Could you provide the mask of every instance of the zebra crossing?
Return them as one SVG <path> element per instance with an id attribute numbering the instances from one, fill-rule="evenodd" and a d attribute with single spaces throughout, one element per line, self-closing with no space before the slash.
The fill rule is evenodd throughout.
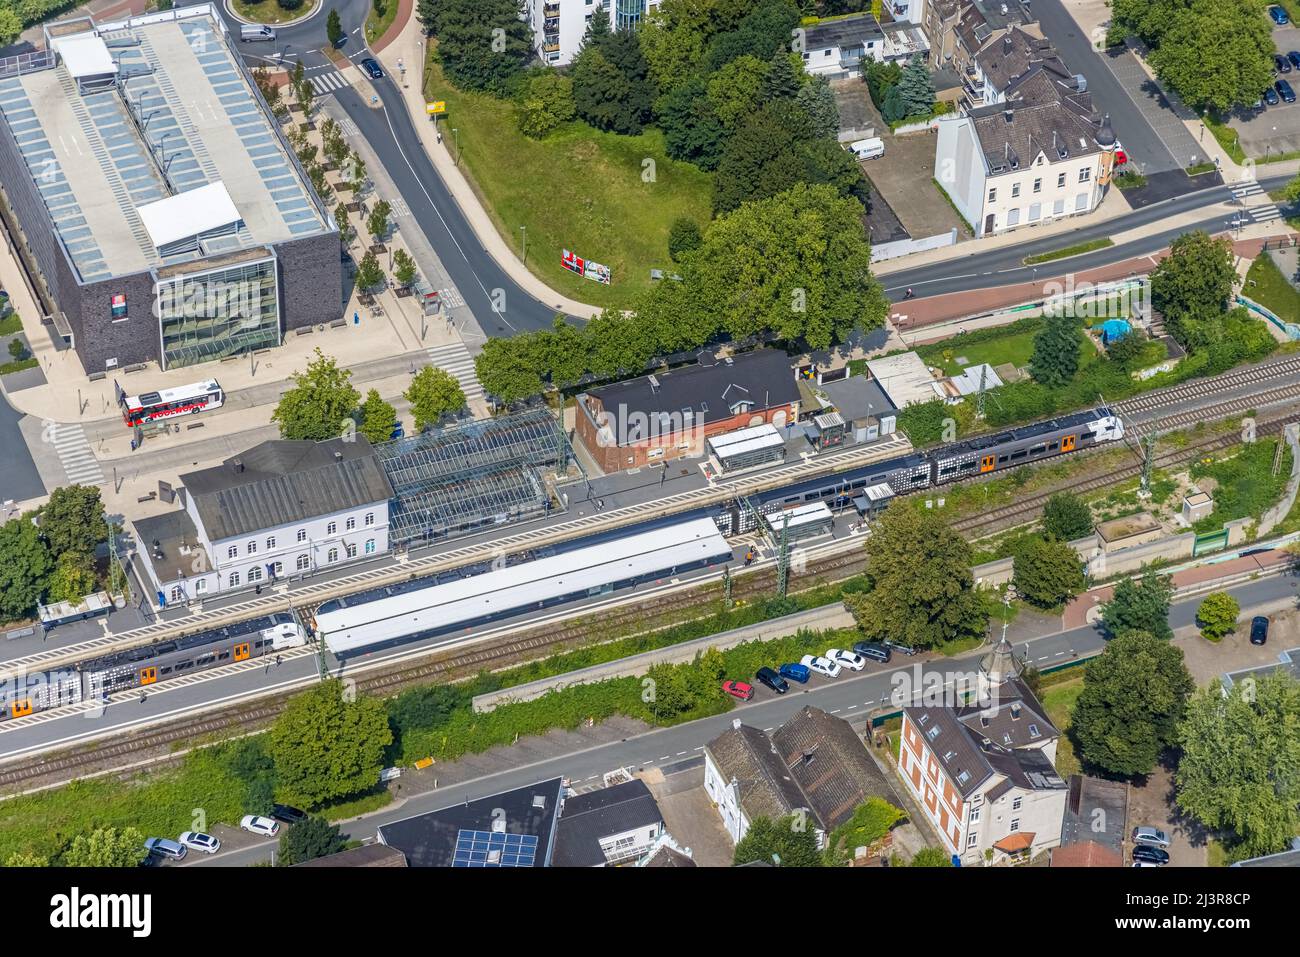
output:
<path id="1" fill-rule="evenodd" d="M 462 342 L 455 342 L 446 345 L 428 348 L 427 352 L 434 366 L 440 368 L 449 373 L 458 380 L 468 403 L 485 400 L 485 393 L 476 376 L 473 359 L 468 350 Z"/>
<path id="2" fill-rule="evenodd" d="M 1248 200 L 1258 196 L 1267 195 L 1257 181 L 1251 180 L 1232 185 L 1230 189 L 1236 201 L 1244 207 L 1244 211 L 1254 223 L 1268 223 L 1282 219 L 1282 215 L 1278 207 L 1273 203 L 1251 206 L 1247 206 Z"/>
<path id="3" fill-rule="evenodd" d="M 327 95 L 341 89 L 349 87 L 348 83 L 338 71 L 332 70 L 310 78 L 310 84 L 317 95 Z"/>
<path id="4" fill-rule="evenodd" d="M 103 473 L 92 451 L 81 424 L 60 424 L 52 431 L 51 442 L 69 482 L 74 484 L 93 485 L 102 485 L 105 481 Z"/>

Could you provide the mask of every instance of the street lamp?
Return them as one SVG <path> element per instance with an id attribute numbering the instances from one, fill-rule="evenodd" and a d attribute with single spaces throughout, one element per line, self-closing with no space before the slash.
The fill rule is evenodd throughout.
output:
<path id="1" fill-rule="evenodd" d="M 452 131 L 456 148 L 455 166 L 459 166 L 461 155 L 461 149 L 459 143 L 458 132 L 458 128 L 452 128 Z"/>
<path id="2" fill-rule="evenodd" d="M 520 227 L 523 239 L 523 247 L 522 260 L 524 264 L 526 264 L 527 240 L 526 225 L 522 225 Z"/>

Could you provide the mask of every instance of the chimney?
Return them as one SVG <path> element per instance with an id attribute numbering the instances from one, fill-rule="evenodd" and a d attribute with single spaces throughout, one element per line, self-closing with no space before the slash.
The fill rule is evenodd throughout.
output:
<path id="1" fill-rule="evenodd" d="M 333 454 L 335 461 L 341 461 L 343 457 L 342 451 L 335 450 Z"/>
<path id="2" fill-rule="evenodd" d="M 1021 713 L 1021 706 L 1019 702 L 1012 703 L 1010 708 L 1012 720 L 1019 720 Z"/>
<path id="3" fill-rule="evenodd" d="M 1013 48 L 1013 41 L 1009 32 L 1003 37 L 1003 51 L 1004 55 L 1010 55 Z"/>
<path id="4" fill-rule="evenodd" d="M 742 722 L 740 718 L 735 718 L 732 723 L 733 729 L 738 730 L 742 727 Z"/>
<path id="5" fill-rule="evenodd" d="M 237 458 L 232 461 L 233 470 L 236 474 L 244 472 L 244 464 L 241 459 Z"/>

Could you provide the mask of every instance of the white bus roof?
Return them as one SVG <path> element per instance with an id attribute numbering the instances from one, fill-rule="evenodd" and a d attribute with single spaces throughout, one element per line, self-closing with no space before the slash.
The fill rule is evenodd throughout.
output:
<path id="1" fill-rule="evenodd" d="M 318 614 L 315 625 L 332 652 L 338 653 L 396 639 L 428 629 L 450 627 L 488 615 L 536 606 L 539 602 L 731 552 L 713 519 L 701 518 L 652 530 L 415 591 Z"/>
<path id="2" fill-rule="evenodd" d="M 160 390 L 155 393 L 144 393 L 140 395 L 127 397 L 125 401 L 129 408 L 142 408 L 141 398 L 148 398 L 150 404 L 166 403 L 186 399 L 219 391 L 220 387 L 216 380 L 208 380 L 203 382 L 194 383 L 184 386 Z"/>

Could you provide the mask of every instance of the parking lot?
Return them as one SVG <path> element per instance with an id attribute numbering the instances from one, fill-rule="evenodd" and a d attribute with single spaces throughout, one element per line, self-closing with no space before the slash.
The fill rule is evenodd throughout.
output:
<path id="1" fill-rule="evenodd" d="M 1239 134 L 1239 143 L 1247 156 L 1259 159 L 1278 154 L 1300 151 L 1300 103 L 1279 103 L 1261 110 L 1240 110 L 1231 117 L 1231 125 Z M 1273 38 L 1279 53 L 1284 56 L 1290 51 L 1300 52 L 1300 29 L 1293 23 L 1283 27 L 1273 27 Z M 1291 72 L 1278 74 L 1276 79 L 1287 80 L 1300 97 L 1300 69 L 1292 68 Z"/>

